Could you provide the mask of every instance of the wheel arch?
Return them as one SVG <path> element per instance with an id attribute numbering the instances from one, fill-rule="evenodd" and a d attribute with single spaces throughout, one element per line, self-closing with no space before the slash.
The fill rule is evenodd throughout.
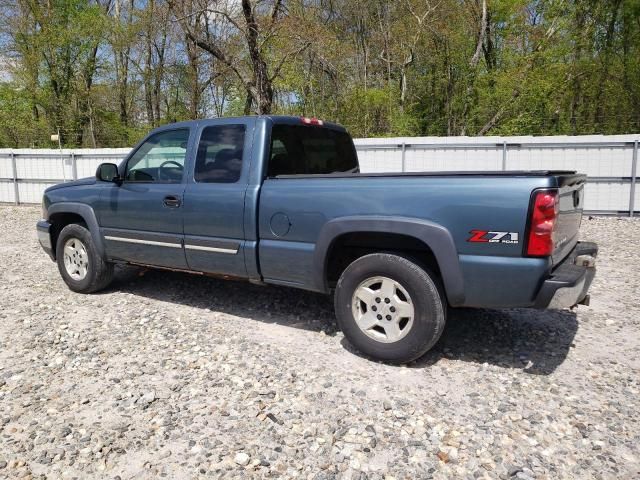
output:
<path id="1" fill-rule="evenodd" d="M 335 257 L 336 248 L 341 246 L 348 238 L 366 239 L 366 247 L 372 251 L 396 251 L 404 253 L 415 251 L 421 252 L 417 259 L 440 274 L 448 301 L 453 306 L 464 304 L 464 282 L 456 248 L 450 232 L 443 226 L 427 220 L 405 217 L 361 216 L 337 218 L 326 223 L 321 230 L 315 247 L 313 268 L 314 276 L 313 280 L 316 291 L 330 292 L 329 278 L 331 274 L 332 261 Z M 394 239 L 398 241 L 396 248 L 389 248 L 389 241 Z"/>
<path id="2" fill-rule="evenodd" d="M 105 252 L 104 245 L 95 213 L 91 206 L 74 202 L 61 202 L 50 205 L 47 211 L 47 219 L 52 226 L 50 233 L 53 256 L 56 257 L 56 245 L 58 236 L 64 227 L 72 223 L 83 223 L 87 226 L 99 255 L 105 259 Z"/>

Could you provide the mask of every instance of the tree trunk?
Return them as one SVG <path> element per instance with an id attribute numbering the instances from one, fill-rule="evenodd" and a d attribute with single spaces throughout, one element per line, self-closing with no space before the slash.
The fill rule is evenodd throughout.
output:
<path id="1" fill-rule="evenodd" d="M 252 64 L 253 78 L 253 88 L 251 89 L 258 112 L 261 115 L 271 113 L 274 93 L 272 83 L 267 70 L 267 66 L 258 43 L 259 27 L 250 0 L 242 0 L 242 7 L 247 29 L 246 35 L 250 59 Z"/>
<path id="2" fill-rule="evenodd" d="M 80 139 L 79 144 L 84 146 L 85 142 L 85 131 L 89 129 L 91 145 L 95 148 L 96 144 L 95 133 L 93 127 L 93 111 L 90 103 L 92 90 L 93 80 L 96 69 L 96 61 L 99 44 L 96 44 L 92 49 L 83 70 L 82 75 L 85 91 L 80 93 L 79 103 L 79 123 L 78 134 Z"/>
<path id="3" fill-rule="evenodd" d="M 596 109 L 594 121 L 594 125 L 599 129 L 599 133 L 603 133 L 603 125 L 605 120 L 604 116 L 605 106 L 603 100 L 604 92 L 609 75 L 609 71 L 611 55 L 611 46 L 614 36 L 621 0 L 613 1 L 611 17 L 606 33 L 604 49 L 602 54 L 604 55 L 603 64 L 596 95 L 595 102 Z"/>
<path id="4" fill-rule="evenodd" d="M 185 39 L 186 50 L 188 61 L 189 93 L 189 111 L 191 119 L 195 119 L 199 118 L 199 110 L 201 99 L 201 89 L 199 79 L 199 69 L 197 51 L 196 45 L 187 37 Z"/>
<path id="5" fill-rule="evenodd" d="M 253 97 L 253 93 L 249 90 L 247 90 L 244 109 L 244 115 L 250 115 L 252 111 Z"/>
<path id="6" fill-rule="evenodd" d="M 475 51 L 469 62 L 470 71 L 467 86 L 465 93 L 463 109 L 461 117 L 461 135 L 465 135 L 467 132 L 468 114 L 475 87 L 475 83 L 477 76 L 477 72 L 478 66 L 485 43 L 485 37 L 486 39 L 488 17 L 487 4 L 486 0 L 482 0 L 481 9 L 481 15 L 477 42 Z"/>
<path id="7" fill-rule="evenodd" d="M 576 38 L 573 59 L 573 70 L 572 74 L 574 78 L 573 83 L 573 92 L 570 109 L 570 120 L 571 134 L 575 136 L 578 132 L 578 125 L 577 118 L 582 100 L 581 64 L 582 52 L 584 47 L 585 27 L 585 13 L 577 3 L 575 17 Z"/>
<path id="8" fill-rule="evenodd" d="M 145 104 L 147 115 L 147 121 L 152 127 L 156 126 L 153 104 L 153 99 L 152 90 L 153 90 L 151 78 L 152 74 L 152 50 L 151 39 L 147 38 L 146 61 L 145 69 L 143 73 L 143 77 L 145 98 Z"/>
<path id="9" fill-rule="evenodd" d="M 115 37 L 114 52 L 114 63 L 116 79 L 116 86 L 118 101 L 118 106 L 120 123 L 126 127 L 129 123 L 129 112 L 128 108 L 129 68 L 131 46 L 128 41 L 126 46 L 122 46 L 123 40 L 118 33 Z M 121 0 L 115 0 L 114 7 L 114 17 L 119 24 L 122 21 Z M 126 26 L 129 27 L 132 21 L 133 0 L 130 0 L 127 11 Z"/>

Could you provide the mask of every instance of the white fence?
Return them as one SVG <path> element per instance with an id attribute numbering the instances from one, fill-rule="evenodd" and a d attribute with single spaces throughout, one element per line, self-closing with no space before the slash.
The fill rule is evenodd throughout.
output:
<path id="1" fill-rule="evenodd" d="M 596 214 L 631 215 L 640 210 L 640 195 L 635 196 L 640 135 L 599 136 L 555 137 L 427 137 L 363 139 L 355 140 L 363 172 L 434 171 L 545 170 L 576 170 L 589 175 L 585 198 L 585 211 Z M 113 149 L 37 150 L 21 149 L 17 150 L 0 150 L 0 202 L 23 203 L 40 203 L 44 188 L 52 184 L 93 175 L 98 164 L 109 161 L 116 163 L 127 155 L 130 149 Z"/>
<path id="2" fill-rule="evenodd" d="M 23 203 L 40 203 L 44 189 L 51 185 L 83 177 L 94 176 L 98 165 L 104 162 L 110 162 L 119 163 L 131 149 L 62 149 L 62 151 L 54 149 L 0 149 L 0 202 Z"/>
<path id="3" fill-rule="evenodd" d="M 515 137 L 438 137 L 371 139 L 355 139 L 363 171 L 373 172 L 396 171 L 472 171 L 513 170 L 576 170 L 589 176 L 585 194 L 585 212 L 596 214 L 631 215 L 640 210 L 640 195 L 635 195 L 640 135 L 589 136 Z"/>

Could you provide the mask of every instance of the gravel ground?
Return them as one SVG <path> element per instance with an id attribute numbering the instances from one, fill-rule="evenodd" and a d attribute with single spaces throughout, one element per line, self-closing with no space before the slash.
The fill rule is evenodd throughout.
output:
<path id="1" fill-rule="evenodd" d="M 357 357 L 334 325 L 331 299 L 301 291 L 131 268 L 119 269 L 116 283 L 102 295 L 82 296 L 66 289 L 55 266 L 37 245 L 34 228 L 40 208 L 0 206 L 0 477 L 33 478 L 284 478 L 517 478 L 638 478 L 640 474 L 640 386 L 640 289 L 637 273 L 640 269 L 640 221 L 608 218 L 584 219 L 581 237 L 600 242 L 599 271 L 592 289 L 592 305 L 573 311 L 456 311 L 436 349 L 409 366 L 393 367 Z"/>

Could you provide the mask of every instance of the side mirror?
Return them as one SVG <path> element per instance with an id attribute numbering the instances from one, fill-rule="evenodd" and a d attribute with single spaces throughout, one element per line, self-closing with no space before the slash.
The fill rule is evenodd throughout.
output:
<path id="1" fill-rule="evenodd" d="M 116 164 L 110 163 L 103 163 L 98 166 L 96 173 L 97 180 L 107 182 L 111 182 L 115 183 L 120 184 L 122 180 L 118 173 L 118 168 Z"/>

